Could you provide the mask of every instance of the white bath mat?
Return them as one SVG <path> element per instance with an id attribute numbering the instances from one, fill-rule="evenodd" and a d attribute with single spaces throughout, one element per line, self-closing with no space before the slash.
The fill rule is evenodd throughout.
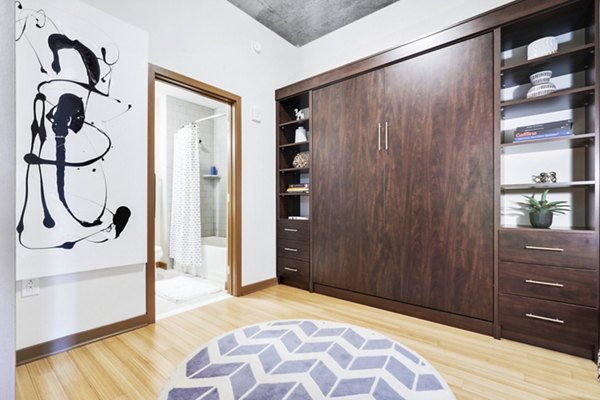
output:
<path id="1" fill-rule="evenodd" d="M 177 276 L 177 277 L 166 279 L 156 281 L 155 291 L 157 295 L 166 300 L 176 303 L 180 303 L 193 300 L 205 295 L 212 294 L 222 291 L 223 289 L 199 279 L 185 276 Z"/>

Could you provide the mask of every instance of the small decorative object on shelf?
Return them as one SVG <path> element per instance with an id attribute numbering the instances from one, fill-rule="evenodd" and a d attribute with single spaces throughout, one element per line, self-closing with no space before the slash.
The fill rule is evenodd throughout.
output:
<path id="1" fill-rule="evenodd" d="M 552 223 L 554 214 L 563 214 L 571 209 L 566 203 L 566 201 L 555 201 L 551 202 L 547 200 L 547 197 L 549 190 L 545 190 L 542 194 L 540 200 L 535 199 L 535 194 L 528 196 L 523 196 L 528 200 L 524 202 L 517 203 L 524 207 L 529 214 L 530 224 L 535 228 L 549 228 Z"/>
<path id="2" fill-rule="evenodd" d="M 556 53 L 558 49 L 558 43 L 556 37 L 548 36 L 537 40 L 528 45 L 527 50 L 527 59 L 530 60 L 552 54 Z"/>
<path id="3" fill-rule="evenodd" d="M 295 141 L 296 143 L 300 142 L 304 142 L 308 140 L 308 134 L 306 130 L 303 126 L 299 126 L 295 131 Z"/>
<path id="4" fill-rule="evenodd" d="M 295 108 L 294 111 L 296 118 L 296 120 L 300 120 L 305 119 L 305 115 L 303 110 L 302 110 Z"/>
<path id="5" fill-rule="evenodd" d="M 304 183 L 302 184 L 292 184 L 288 185 L 288 187 L 286 191 L 286 193 L 309 193 L 309 185 L 308 183 Z"/>
<path id="6" fill-rule="evenodd" d="M 217 169 L 214 165 L 210 167 L 210 175 L 216 176 L 217 175 L 218 175 Z"/>
<path id="7" fill-rule="evenodd" d="M 556 172 L 552 171 L 548 172 L 542 172 L 538 175 L 534 175 L 533 174 L 532 179 L 534 183 L 557 183 Z"/>
<path id="8" fill-rule="evenodd" d="M 557 88 L 550 80 L 553 71 L 547 70 L 545 71 L 541 71 L 530 75 L 530 80 L 533 86 L 528 90 L 526 97 L 531 98 L 538 97 L 550 94 L 556 92 Z"/>
<path id="9" fill-rule="evenodd" d="M 573 127 L 573 119 L 564 120 L 519 127 L 515 131 L 513 142 L 530 141 L 528 140 L 546 139 L 556 137 L 569 136 L 573 134 L 572 125 Z"/>
<path id="10" fill-rule="evenodd" d="M 309 153 L 307 152 L 301 152 L 297 154 L 296 155 L 292 161 L 292 165 L 296 168 L 305 168 L 309 166 Z"/>

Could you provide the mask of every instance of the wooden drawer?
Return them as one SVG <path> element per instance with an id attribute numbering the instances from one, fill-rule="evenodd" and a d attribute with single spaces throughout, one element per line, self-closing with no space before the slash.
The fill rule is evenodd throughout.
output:
<path id="1" fill-rule="evenodd" d="M 522 264 L 506 262 L 499 262 L 499 293 L 520 295 L 595 307 L 597 303 L 597 273 L 593 271 L 544 266 L 529 264 Z"/>
<path id="2" fill-rule="evenodd" d="M 309 243 L 290 240 L 284 239 L 278 239 L 277 253 L 278 257 L 292 258 L 304 261 L 309 261 L 310 253 Z"/>
<path id="3" fill-rule="evenodd" d="M 279 220 L 277 227 L 277 237 L 281 239 L 288 239 L 292 240 L 305 242 L 309 242 L 310 238 L 310 221 L 294 220 Z"/>
<path id="4" fill-rule="evenodd" d="M 543 230 L 499 230 L 499 259 L 503 261 L 571 267 L 597 270 L 596 251 L 596 241 L 594 232 L 575 232 Z"/>
<path id="5" fill-rule="evenodd" d="M 557 349 L 563 351 L 565 345 L 574 347 L 588 345 L 595 345 L 597 332 L 597 311 L 593 308 L 573 305 L 544 300 L 508 295 L 500 295 L 499 308 L 499 318 L 502 331 L 502 337 L 511 338 L 529 343 Z"/>
<path id="6" fill-rule="evenodd" d="M 277 261 L 277 274 L 278 278 L 288 278 L 296 280 L 300 280 L 308 282 L 309 276 L 309 262 L 288 258 L 279 257 Z"/>

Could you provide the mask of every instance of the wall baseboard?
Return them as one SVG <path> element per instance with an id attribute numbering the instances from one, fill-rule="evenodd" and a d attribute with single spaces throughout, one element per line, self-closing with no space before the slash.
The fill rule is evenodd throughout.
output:
<path id="1" fill-rule="evenodd" d="M 16 351 L 16 360 L 18 366 L 27 363 L 56 354 L 96 341 L 148 325 L 147 315 L 144 314 L 133 318 L 66 336 L 25 348 Z"/>
<path id="2" fill-rule="evenodd" d="M 148 320 L 146 315 L 141 315 L 136 317 L 104 326 L 85 331 L 66 336 L 25 348 L 17 350 L 16 355 L 17 366 L 27 363 L 56 354 L 96 341 L 142 327 L 148 325 Z M 246 295 L 277 285 L 277 277 L 265 280 L 241 287 L 241 296 Z"/>
<path id="3" fill-rule="evenodd" d="M 262 281 L 258 282 L 248 285 L 242 287 L 241 290 L 241 295 L 243 296 L 265 289 L 274 286 L 278 284 L 277 278 L 272 278 Z"/>

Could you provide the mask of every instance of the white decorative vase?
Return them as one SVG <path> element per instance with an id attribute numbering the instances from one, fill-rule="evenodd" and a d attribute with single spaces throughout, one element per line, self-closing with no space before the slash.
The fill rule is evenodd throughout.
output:
<path id="1" fill-rule="evenodd" d="M 538 97 L 550 94 L 556 92 L 557 88 L 554 84 L 549 81 L 552 75 L 552 71 L 547 70 L 545 71 L 541 71 L 530 75 L 530 80 L 533 86 L 529 90 L 526 97 L 531 98 Z"/>
<path id="2" fill-rule="evenodd" d="M 295 141 L 296 143 L 300 142 L 304 142 L 308 140 L 307 133 L 306 129 L 303 127 L 301 126 L 297 128 L 295 132 Z"/>

